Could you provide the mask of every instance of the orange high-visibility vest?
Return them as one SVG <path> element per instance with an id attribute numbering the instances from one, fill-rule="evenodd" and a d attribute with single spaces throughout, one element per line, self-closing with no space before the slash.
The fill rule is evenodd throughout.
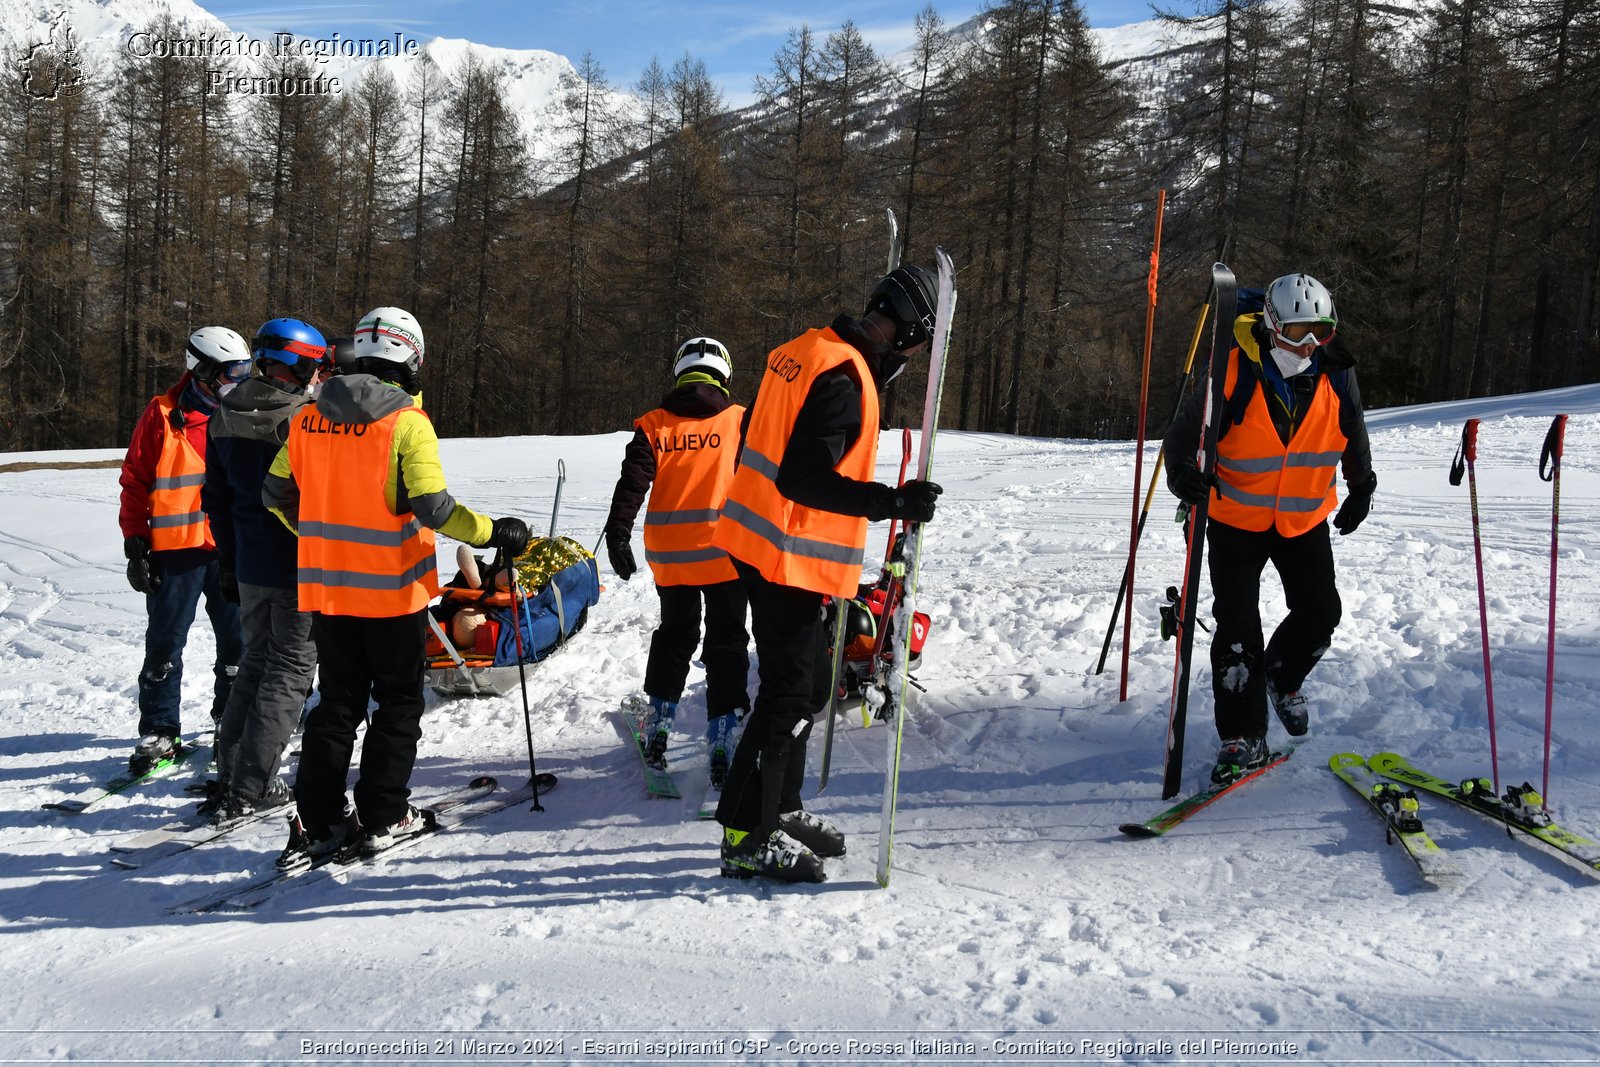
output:
<path id="1" fill-rule="evenodd" d="M 156 468 L 156 475 L 149 494 L 151 550 L 162 551 L 200 547 L 211 549 L 214 545 L 208 522 L 201 505 L 201 493 L 205 472 L 204 452 L 196 449 L 182 429 L 174 430 L 170 419 L 176 405 L 172 397 L 157 397 L 157 413 L 162 431 L 162 445 Z"/>
<path id="2" fill-rule="evenodd" d="M 860 481 L 873 480 L 879 431 L 879 405 L 872 374 L 858 351 L 829 329 L 814 329 L 770 353 L 750 421 L 739 466 L 713 534 L 713 544 L 755 568 L 770 582 L 836 596 L 853 596 L 857 591 L 863 567 L 867 519 L 812 509 L 785 498 L 774 484 L 797 417 L 815 378 L 833 369 L 852 368 L 862 388 L 862 428 L 858 439 L 834 468 L 842 475 Z"/>
<path id="3" fill-rule="evenodd" d="M 1219 499 L 1211 501 L 1209 516 L 1231 527 L 1258 532 L 1274 527 L 1286 537 L 1298 536 L 1319 525 L 1338 503 L 1334 477 L 1348 440 L 1339 426 L 1339 398 L 1326 375 L 1320 375 L 1308 409 L 1287 445 L 1281 441 L 1268 408 L 1266 383 L 1256 387 L 1240 422 L 1230 428 L 1218 444 Z M 1242 353 L 1236 347 L 1231 353 L 1225 381 L 1224 396 L 1231 396 L 1237 383 Z"/>
<path id="4" fill-rule="evenodd" d="M 656 470 L 644 522 L 645 556 L 658 585 L 709 585 L 738 579 L 727 552 L 712 545 L 712 532 L 734 476 L 743 406 L 732 405 L 708 419 L 680 416 L 659 408 L 648 413 L 634 423 L 653 447 Z"/>
<path id="5" fill-rule="evenodd" d="M 330 423 L 311 403 L 293 417 L 287 443 L 290 461 L 299 490 L 298 593 L 300 610 L 335 615 L 375 618 L 404 616 L 423 609 L 438 592 L 434 531 L 422 525 L 412 513 L 396 515 L 385 500 L 384 486 L 392 458 L 394 429 L 402 417 L 425 417 L 417 407 L 400 410 L 370 424 Z"/>

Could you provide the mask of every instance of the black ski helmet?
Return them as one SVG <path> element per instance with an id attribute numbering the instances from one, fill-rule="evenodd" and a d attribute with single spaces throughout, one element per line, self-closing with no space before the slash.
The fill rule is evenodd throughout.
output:
<path id="1" fill-rule="evenodd" d="M 354 339 L 350 337 L 331 338 L 327 344 L 328 358 L 335 374 L 356 373 L 355 364 L 356 358 Z"/>
<path id="2" fill-rule="evenodd" d="M 937 299 L 937 283 L 934 273 L 922 266 L 900 266 L 880 280 L 873 290 L 865 312 L 880 311 L 896 323 L 895 351 L 902 351 L 930 340 L 933 332 Z"/>

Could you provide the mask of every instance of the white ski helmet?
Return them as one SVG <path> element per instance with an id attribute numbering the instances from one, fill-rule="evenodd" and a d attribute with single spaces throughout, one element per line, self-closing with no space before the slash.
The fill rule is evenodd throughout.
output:
<path id="1" fill-rule="evenodd" d="M 355 369 L 399 384 L 409 392 L 416 393 L 420 388 L 420 370 L 424 356 L 424 339 L 422 330 L 414 316 L 399 307 L 385 306 L 374 309 L 363 316 L 354 329 L 353 346 Z"/>
<path id="2" fill-rule="evenodd" d="M 186 348 L 186 367 L 195 377 L 208 384 L 216 384 L 220 379 L 227 378 L 232 385 L 248 377 L 251 358 L 250 348 L 240 334 L 229 328 L 218 326 L 206 326 L 195 330 L 189 337 Z"/>
<path id="3" fill-rule="evenodd" d="M 1324 285 L 1308 274 L 1300 273 L 1278 277 L 1267 288 L 1264 301 L 1264 313 L 1267 326 L 1285 343 L 1295 347 L 1304 344 L 1309 333 L 1320 345 L 1330 339 L 1337 327 L 1337 313 L 1332 295 Z M 1287 329 L 1294 324 L 1304 324 L 1298 329 Z"/>
<path id="4" fill-rule="evenodd" d="M 374 309 L 361 318 L 354 331 L 354 358 L 375 358 L 398 363 L 408 363 L 414 358 L 420 365 L 424 355 L 424 333 L 413 315 L 401 308 L 385 306 Z"/>
<path id="5" fill-rule="evenodd" d="M 689 372 L 697 371 L 713 374 L 725 387 L 731 379 L 732 370 L 731 359 L 725 345 L 713 338 L 702 336 L 685 341 L 677 350 L 673 360 L 673 375 L 674 380 Z"/>

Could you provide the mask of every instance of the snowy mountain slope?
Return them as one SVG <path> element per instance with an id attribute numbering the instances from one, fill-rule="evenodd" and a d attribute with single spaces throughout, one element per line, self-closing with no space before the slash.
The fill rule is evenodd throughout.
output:
<path id="1" fill-rule="evenodd" d="M 190 61 L 248 76 L 259 72 L 257 59 L 240 54 L 240 38 L 262 55 L 272 56 L 275 45 L 268 39 L 239 33 L 190 0 L 9 0 L 0 7 L 0 50 L 25 49 L 35 43 L 51 42 L 59 48 L 65 28 L 70 28 L 84 75 L 104 80 L 129 61 L 130 47 L 146 55 L 162 45 L 145 37 L 133 39 L 165 13 L 177 26 L 177 47 L 196 48 L 198 44 L 230 41 L 228 50 Z M 534 157 L 546 161 L 557 155 L 565 139 L 560 124 L 565 88 L 577 81 L 577 71 L 566 57 L 540 49 L 509 49 L 443 37 L 416 42 L 439 66 L 446 79 L 455 79 L 469 53 L 485 66 L 504 75 L 506 92 Z M 312 73 L 325 79 L 338 78 L 344 92 L 358 86 L 368 70 L 381 66 L 389 72 L 403 92 L 416 58 L 408 54 L 395 57 L 347 56 L 334 49 L 331 55 L 311 54 Z M 613 103 L 625 115 L 633 105 L 631 96 L 613 93 Z M 284 32 L 294 32 L 295 20 L 289 12 L 280 23 Z"/>
<path id="2" fill-rule="evenodd" d="M 1467 493 L 1445 479 L 1463 417 L 1483 416 L 1479 473 L 1503 777 L 1540 779 L 1550 492 L 1534 469 L 1550 415 L 1567 410 L 1551 805 L 1563 824 L 1600 837 L 1600 575 L 1600 387 L 1372 415 L 1379 492 L 1370 521 L 1335 546 L 1346 617 L 1309 685 L 1313 730 L 1293 760 L 1159 841 L 1126 840 L 1115 826 L 1157 811 L 1172 646 L 1159 640 L 1154 593 L 1180 572 L 1182 546 L 1162 492 L 1141 548 L 1128 702 L 1118 704 L 1116 668 L 1091 676 L 1127 546 L 1131 445 L 955 433 L 941 437 L 938 478 L 947 488 L 923 564 L 934 627 L 906 740 L 895 885 L 883 892 L 871 880 L 884 742 L 881 729 L 844 731 L 827 794 L 809 804 L 847 829 L 851 851 L 820 888 L 761 887 L 716 877 L 716 827 L 693 819 L 693 802 L 651 802 L 604 715 L 641 677 L 657 604 L 649 581 L 612 576 L 585 632 L 527 679 L 539 764 L 563 779 L 540 815 L 517 807 L 425 843 L 381 867 L 283 893 L 251 913 L 171 918 L 166 906 L 261 869 L 283 841 L 276 822 L 139 872 L 107 868 L 105 846 L 184 808 L 176 780 L 75 817 L 48 816 L 37 807 L 115 770 L 131 745 L 143 607 L 122 578 L 113 469 L 0 474 L 0 931 L 9 938 L 0 1056 L 302 1062 L 302 1042 L 424 1042 L 346 1060 L 437 1063 L 436 1041 L 470 1063 L 467 1041 L 544 1041 L 547 1062 L 656 1060 L 642 1049 L 586 1054 L 581 1042 L 700 1041 L 680 1062 L 954 1062 L 1021 1058 L 1015 1043 L 1056 1042 L 1034 1062 L 1233 1062 L 1291 1058 L 1211 1042 L 1289 1043 L 1301 1061 L 1594 1060 L 1600 991 L 1600 885 L 1474 815 L 1423 802 L 1430 830 L 1468 872 L 1459 894 L 1428 892 L 1367 807 L 1325 770 L 1332 752 L 1395 749 L 1449 778 L 1488 771 Z M 548 514 L 558 456 L 567 462 L 563 529 L 592 544 L 606 509 L 626 435 L 446 442 L 442 457 L 461 500 L 496 513 Z M 520 695 L 431 704 L 413 787 L 422 798 L 484 771 L 514 783 L 526 769 Z M 1208 669 L 1198 657 L 1185 786 L 1196 787 L 1212 755 Z M 193 631 L 185 688 L 191 721 L 202 705 L 211 640 L 203 622 Z M 971 1043 L 936 1055 L 868 1055 L 850 1041 Z M 703 675 L 695 669 L 679 731 L 687 753 L 703 709 Z M 1083 1041 L 1143 1043 L 1099 1053 L 1060 1052 Z M 1279 618 L 1283 599 L 1269 576 L 1264 613 Z M 882 477 L 899 451 L 886 437 Z"/>

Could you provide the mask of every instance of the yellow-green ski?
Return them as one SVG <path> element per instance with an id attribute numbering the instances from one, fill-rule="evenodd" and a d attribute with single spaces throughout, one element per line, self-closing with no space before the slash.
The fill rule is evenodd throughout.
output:
<path id="1" fill-rule="evenodd" d="M 1364 756 L 1351 752 L 1334 754 L 1330 759 L 1330 770 L 1365 799 L 1385 821 L 1390 841 L 1398 840 L 1427 882 L 1439 888 L 1457 888 L 1463 880 L 1463 872 L 1427 834 L 1420 819 L 1418 799 L 1414 791 L 1403 788 L 1394 782 L 1380 780 L 1373 772 Z"/>

